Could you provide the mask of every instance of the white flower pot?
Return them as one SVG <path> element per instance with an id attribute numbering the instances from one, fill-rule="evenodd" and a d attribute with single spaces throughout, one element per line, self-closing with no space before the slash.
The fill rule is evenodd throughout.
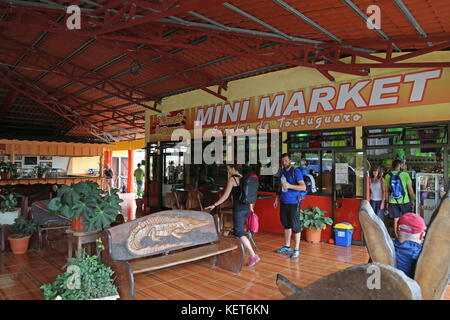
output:
<path id="1" fill-rule="evenodd" d="M 17 209 L 17 210 L 9 212 L 4 212 L 0 211 L 0 225 L 4 224 L 5 225 L 10 225 L 14 224 L 14 220 L 19 216 L 21 210 L 19 209 Z"/>
<path id="2" fill-rule="evenodd" d="M 102 297 L 104 298 L 90 299 L 93 300 L 116 300 L 120 298 L 120 296 L 118 295 L 113 295 L 115 296 Z"/>

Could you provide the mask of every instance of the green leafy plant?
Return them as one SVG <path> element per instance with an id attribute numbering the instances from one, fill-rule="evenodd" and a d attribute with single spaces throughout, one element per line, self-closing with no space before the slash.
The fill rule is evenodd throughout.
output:
<path id="1" fill-rule="evenodd" d="M 9 178 L 13 177 L 17 176 L 17 165 L 13 163 L 9 162 L 0 162 L 0 173 L 6 174 L 9 175 L 8 179 L 11 179 Z"/>
<path id="2" fill-rule="evenodd" d="M 35 168 L 38 176 L 40 177 L 41 176 L 47 174 L 50 170 L 50 168 L 48 167 L 40 166 L 36 166 Z"/>
<path id="3" fill-rule="evenodd" d="M 84 250 L 77 252 L 75 258 L 68 259 L 67 268 L 65 273 L 57 276 L 56 280 L 50 284 L 46 284 L 40 287 L 43 291 L 44 298 L 47 300 L 82 300 L 97 299 L 117 295 L 117 289 L 114 284 L 113 271 L 101 262 L 98 256 L 88 256 Z M 104 248 L 99 238 L 96 243 L 99 249 Z"/>
<path id="4" fill-rule="evenodd" d="M 14 235 L 10 237 L 15 238 L 22 238 L 30 236 L 34 235 L 33 234 L 37 229 L 37 224 L 30 220 L 25 219 L 25 218 L 21 216 L 17 218 L 16 218 L 11 228 Z"/>
<path id="5" fill-rule="evenodd" d="M 301 222 L 303 227 L 308 227 L 310 231 L 311 230 L 315 227 L 318 231 L 325 227 L 325 224 L 331 225 L 333 224 L 333 220 L 332 219 L 328 217 L 324 217 L 325 212 L 327 211 L 323 211 L 318 207 L 312 207 L 312 209 L 309 205 L 305 210 L 300 210 L 300 220 Z"/>
<path id="6" fill-rule="evenodd" d="M 58 192 L 58 196 L 49 201 L 48 208 L 54 213 L 59 210 L 61 214 L 71 219 L 79 218 L 80 216 L 84 218 L 83 223 L 88 231 L 93 231 L 103 229 L 107 229 L 113 221 L 115 221 L 117 215 L 121 210 L 120 204 L 122 201 L 118 195 L 119 189 L 114 189 L 109 192 L 100 189 L 97 183 L 90 181 L 83 181 L 69 187 L 65 185 L 60 188 Z"/>
<path id="7" fill-rule="evenodd" d="M 6 173 L 8 169 L 8 163 L 2 161 L 1 163 L 0 161 L 0 173 Z"/>
<path id="8" fill-rule="evenodd" d="M 0 213 L 10 212 L 15 211 L 18 203 L 17 200 L 16 196 L 14 193 L 10 193 L 5 195 L 0 195 L 0 201 L 1 199 L 0 206 Z"/>

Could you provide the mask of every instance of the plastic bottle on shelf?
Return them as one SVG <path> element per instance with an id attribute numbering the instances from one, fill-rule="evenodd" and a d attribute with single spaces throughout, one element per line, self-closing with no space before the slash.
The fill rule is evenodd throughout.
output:
<path id="1" fill-rule="evenodd" d="M 287 181 L 284 175 L 282 175 L 280 181 L 281 179 L 281 184 L 283 184 L 287 182 Z M 287 188 L 282 188 L 282 192 L 286 192 L 288 191 Z"/>

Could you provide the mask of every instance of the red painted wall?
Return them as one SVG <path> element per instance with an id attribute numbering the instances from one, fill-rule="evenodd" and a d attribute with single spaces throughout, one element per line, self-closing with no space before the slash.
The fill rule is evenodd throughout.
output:
<path id="1" fill-rule="evenodd" d="M 273 206 L 275 198 L 269 199 L 258 199 L 255 205 L 255 212 L 259 218 L 260 230 L 278 233 L 283 233 L 284 230 L 279 217 L 279 205 L 276 209 Z M 358 211 L 361 199 L 349 199 L 344 200 L 342 208 L 337 208 L 335 214 L 335 220 L 333 224 L 344 222 L 349 222 L 354 226 L 353 240 L 361 240 L 361 229 L 358 218 Z M 331 197 L 325 196 L 318 196 L 308 195 L 302 202 L 302 210 L 309 206 L 317 206 L 322 210 L 326 211 L 325 217 L 331 217 L 332 213 L 332 201 Z M 322 231 L 321 239 L 327 241 L 329 238 L 334 237 L 332 226 L 327 225 L 326 229 Z M 273 192 L 257 192 L 260 194 L 275 196 L 277 194 Z M 306 233 L 302 232 L 302 239 Z"/>

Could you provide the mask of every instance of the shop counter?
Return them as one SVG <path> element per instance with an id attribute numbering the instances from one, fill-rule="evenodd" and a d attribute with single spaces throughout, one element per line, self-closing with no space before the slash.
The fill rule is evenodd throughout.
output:
<path id="1" fill-rule="evenodd" d="M 101 187 L 103 183 L 103 178 L 98 176 L 73 176 L 68 176 L 53 178 L 30 178 L 14 179 L 0 180 L 0 186 L 15 185 L 22 185 L 45 184 L 60 184 L 71 185 L 83 181 L 87 180 L 97 182 Z"/>

